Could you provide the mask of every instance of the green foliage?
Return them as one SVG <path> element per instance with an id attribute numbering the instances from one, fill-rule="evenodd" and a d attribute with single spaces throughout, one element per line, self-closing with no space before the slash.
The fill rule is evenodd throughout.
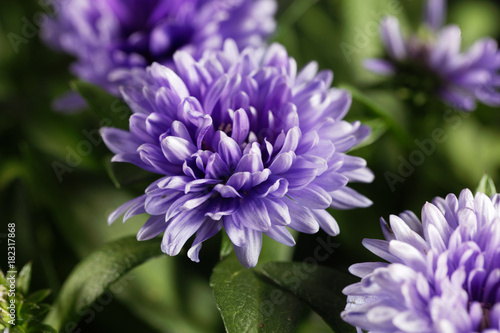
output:
<path id="1" fill-rule="evenodd" d="M 55 333 L 56 331 L 50 326 L 41 322 L 50 309 L 50 305 L 42 303 L 50 294 L 51 290 L 39 290 L 29 295 L 29 288 L 32 271 L 32 263 L 27 263 L 18 273 L 16 268 L 7 271 L 7 277 L 2 270 L 0 274 L 0 330 L 9 329 L 9 333 Z"/>
<path id="2" fill-rule="evenodd" d="M 476 190 L 476 193 L 481 192 L 487 195 L 487 196 L 491 196 L 497 193 L 497 191 L 494 183 L 492 178 L 489 175 L 485 174 L 481 179 L 479 184 Z"/>
<path id="3" fill-rule="evenodd" d="M 75 326 L 79 318 L 92 303 L 93 303 L 109 288 L 116 282 L 129 271 L 138 265 L 153 257 L 161 254 L 159 240 L 154 240 L 143 242 L 139 242 L 133 237 L 127 237 L 111 243 L 109 243 L 93 253 L 78 265 L 67 279 L 60 292 L 54 305 L 45 319 L 45 323 L 57 329 L 58 330 L 67 325 Z"/>
<path id="4" fill-rule="evenodd" d="M 267 278 L 284 290 L 294 295 L 320 315 L 331 328 L 336 332 L 356 332 L 352 327 L 340 319 L 340 312 L 345 308 L 346 302 L 346 297 L 342 293 L 343 288 L 352 283 L 357 282 L 353 276 L 331 268 L 305 263 L 287 262 L 289 263 L 269 263 L 264 265 L 258 269 L 259 274 Z"/>
<path id="5" fill-rule="evenodd" d="M 299 300 L 291 294 L 266 282 L 257 274 L 255 270 L 242 267 L 234 255 L 225 259 L 214 268 L 210 281 L 218 308 L 223 319 L 227 333 L 274 332 L 294 332 L 301 312 L 301 305 Z"/>
<path id="6" fill-rule="evenodd" d="M 357 280 L 349 275 L 333 269 L 312 264 L 292 262 L 285 263 L 277 262 L 270 262 L 253 269 L 247 269 L 241 266 L 233 254 L 221 262 L 214 268 L 210 282 L 218 308 L 224 321 L 227 332 L 294 332 L 303 306 L 306 305 L 319 314 L 335 332 L 354 332 L 353 328 L 340 319 L 340 312 L 345 308 L 346 298 L 342 293 L 342 289 L 349 284 Z"/>
<path id="7" fill-rule="evenodd" d="M 102 126 L 108 126 L 122 128 L 127 128 L 128 124 L 128 119 L 131 113 L 129 107 L 124 103 L 122 99 L 112 96 L 101 88 L 86 82 L 77 80 L 71 82 L 72 88 L 80 94 L 86 100 L 90 107 L 101 119 Z"/>

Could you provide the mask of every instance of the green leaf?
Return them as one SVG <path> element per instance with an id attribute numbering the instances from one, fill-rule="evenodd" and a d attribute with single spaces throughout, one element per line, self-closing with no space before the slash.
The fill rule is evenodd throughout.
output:
<path id="1" fill-rule="evenodd" d="M 222 317 L 227 333 L 275 332 L 294 332 L 301 312 L 301 304 L 299 300 L 288 292 L 267 282 L 252 269 L 245 268 L 241 265 L 233 254 L 222 261 L 213 270 L 210 282 L 217 305 Z"/>
<path id="2" fill-rule="evenodd" d="M 26 299 L 27 302 L 39 303 L 43 301 L 47 297 L 51 294 L 51 290 L 49 289 L 44 289 L 35 292 L 29 295 Z"/>
<path id="3" fill-rule="evenodd" d="M 87 102 L 92 110 L 102 119 L 101 122 L 102 126 L 107 126 L 121 128 L 127 128 L 128 124 L 128 120 L 131 113 L 130 109 L 122 99 L 115 97 L 98 87 L 86 82 L 78 80 L 70 82 L 72 89 L 78 92 Z"/>
<path id="4" fill-rule="evenodd" d="M 405 130 L 396 120 L 392 115 L 377 104 L 369 97 L 358 89 L 350 85 L 346 84 L 342 84 L 338 86 L 343 89 L 348 90 L 351 94 L 354 100 L 358 102 L 364 106 L 367 111 L 371 112 L 375 116 L 379 117 L 401 142 L 407 146 L 412 146 L 412 140 L 409 135 Z"/>
<path id="5" fill-rule="evenodd" d="M 31 328 L 31 326 L 27 331 L 27 333 L 56 333 L 58 332 L 51 327 L 47 325 L 40 324 Z"/>
<path id="6" fill-rule="evenodd" d="M 369 120 L 361 121 L 362 123 L 363 124 L 370 127 L 372 131 L 369 137 L 360 144 L 349 151 L 353 151 L 361 148 L 370 145 L 375 142 L 383 135 L 387 132 L 388 128 L 388 127 L 385 121 L 381 119 L 371 119 Z"/>
<path id="7" fill-rule="evenodd" d="M 20 294 L 25 295 L 29 292 L 29 287 L 31 278 L 32 270 L 32 264 L 33 263 L 29 262 L 22 268 L 19 274 L 16 279 L 16 286 Z"/>
<path id="8" fill-rule="evenodd" d="M 497 193 L 495 185 L 493 179 L 487 174 L 485 174 L 480 181 L 480 182 L 476 190 L 476 193 L 481 192 L 487 195 L 487 196 L 491 196 Z"/>
<path id="9" fill-rule="evenodd" d="M 256 269 L 262 276 L 270 280 L 285 290 L 294 295 L 307 304 L 324 319 L 327 324 L 336 332 L 355 332 L 355 329 L 340 318 L 341 311 L 345 308 L 346 302 L 346 296 L 342 294 L 342 290 L 348 285 L 357 281 L 355 277 L 345 273 L 329 268 L 306 263 L 292 263 L 268 263 Z"/>
<path id="10" fill-rule="evenodd" d="M 81 314 L 101 295 L 115 282 L 132 269 L 149 259 L 161 254 L 160 247 L 160 239 L 156 239 L 139 243 L 133 235 L 107 244 L 94 252 L 79 264 L 72 272 L 63 285 L 52 309 L 45 319 L 44 323 L 53 327 L 58 331 L 67 324 L 76 324 Z"/>

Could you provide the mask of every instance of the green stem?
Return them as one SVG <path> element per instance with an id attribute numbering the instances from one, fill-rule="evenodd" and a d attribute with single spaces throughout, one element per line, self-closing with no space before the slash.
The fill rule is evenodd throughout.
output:
<path id="1" fill-rule="evenodd" d="M 404 129 L 391 114 L 390 114 L 377 104 L 371 99 L 358 89 L 350 85 L 346 84 L 340 84 L 339 87 L 340 88 L 348 90 L 351 94 L 354 100 L 360 103 L 367 109 L 380 118 L 386 123 L 389 129 L 399 140 L 404 146 L 408 147 L 412 147 L 412 141 L 409 135 Z"/>

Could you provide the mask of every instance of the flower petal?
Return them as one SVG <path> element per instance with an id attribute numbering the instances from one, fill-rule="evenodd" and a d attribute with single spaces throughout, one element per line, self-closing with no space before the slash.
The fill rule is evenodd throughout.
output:
<path id="1" fill-rule="evenodd" d="M 141 228 L 137 234 L 137 241 L 143 241 L 148 240 L 154 238 L 163 232 L 164 232 L 167 227 L 167 223 L 165 221 L 165 215 L 152 215 Z"/>
<path id="2" fill-rule="evenodd" d="M 245 245 L 241 246 L 241 247 L 234 245 L 235 254 L 242 265 L 247 268 L 256 267 L 262 246 L 262 234 L 261 232 L 245 228 L 245 236 L 246 240 Z"/>

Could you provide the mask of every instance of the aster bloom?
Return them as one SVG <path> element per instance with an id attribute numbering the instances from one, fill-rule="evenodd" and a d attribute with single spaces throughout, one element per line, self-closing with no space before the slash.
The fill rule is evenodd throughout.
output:
<path id="1" fill-rule="evenodd" d="M 407 211 L 398 216 L 391 216 L 389 225 L 382 219 L 381 224 L 386 240 L 364 240 L 364 246 L 390 263 L 375 262 L 356 264 L 349 268 L 354 275 L 362 278 L 361 282 L 349 286 L 343 290 L 348 297 L 348 304 L 341 317 L 350 324 L 371 332 L 465 333 L 474 332 L 500 332 L 500 194 L 489 197 L 482 193 L 473 194 L 467 188 L 457 197 L 451 194 L 444 198 L 435 198 L 432 203 L 426 203 L 422 210 L 422 223 L 412 212 Z"/>
<path id="2" fill-rule="evenodd" d="M 115 155 L 112 161 L 132 163 L 161 177 L 145 190 L 145 194 L 119 207 L 109 218 L 110 223 L 125 212 L 124 220 L 136 214 L 147 212 L 151 216 L 138 233 L 137 240 L 147 240 L 163 233 L 162 251 L 170 255 L 177 255 L 187 240 L 196 233 L 193 244 L 187 255 L 196 262 L 202 242 L 224 229 L 232 242 L 237 256 L 244 267 L 256 266 L 262 243 L 262 234 L 291 247 L 295 242 L 287 227 L 306 233 L 316 233 L 320 227 L 330 235 L 338 235 L 339 229 L 336 220 L 324 209 L 330 207 L 344 209 L 369 206 L 371 201 L 345 185 L 350 181 L 371 182 L 373 175 L 362 158 L 350 156 L 345 153 L 368 136 L 371 130 L 357 122 L 350 123 L 343 120 L 350 107 L 351 97 L 345 90 L 330 88 L 333 76 L 330 71 L 317 71 L 317 63 L 311 63 L 297 74 L 296 62 L 280 44 L 274 44 L 267 48 L 247 48 L 240 53 L 234 41 L 228 40 L 221 51 L 207 52 L 198 62 L 186 51 L 179 51 L 174 56 L 177 74 L 168 68 L 155 63 L 145 71 L 135 70 L 133 84 L 123 86 L 122 95 L 135 113 L 130 117 L 130 131 L 104 127 L 101 132 L 105 143 Z"/>
<path id="3" fill-rule="evenodd" d="M 145 67 L 155 62 L 170 66 L 172 62 L 172 55 L 178 50 L 184 50 L 196 58 L 200 57 L 205 49 L 221 49 L 224 39 L 232 38 L 240 48 L 251 45 L 259 46 L 275 29 L 274 15 L 276 8 L 275 0 L 104 0 L 100 1 L 80 0 L 52 0 L 57 14 L 54 19 L 47 19 L 42 27 L 42 35 L 45 41 L 55 48 L 71 54 L 77 58 L 71 69 L 75 75 L 84 80 L 100 86 L 114 94 L 119 96 L 120 73 L 133 67 Z"/>
<path id="4" fill-rule="evenodd" d="M 414 35 L 408 38 L 403 37 L 398 20 L 393 17 L 385 17 L 381 24 L 381 38 L 387 54 L 387 59 L 367 59 L 364 66 L 373 72 L 388 76 L 396 76 L 397 82 L 407 86 L 413 91 L 418 90 L 437 95 L 444 103 L 465 111 L 473 111 L 476 106 L 476 100 L 491 106 L 500 106 L 500 94 L 498 90 L 500 83 L 500 54 L 497 43 L 493 38 L 484 38 L 475 42 L 467 52 L 461 52 L 461 32 L 458 26 L 452 25 L 442 27 L 446 13 L 446 2 L 442 0 L 428 0 L 425 9 L 425 24 L 422 30 L 426 36 Z"/>

